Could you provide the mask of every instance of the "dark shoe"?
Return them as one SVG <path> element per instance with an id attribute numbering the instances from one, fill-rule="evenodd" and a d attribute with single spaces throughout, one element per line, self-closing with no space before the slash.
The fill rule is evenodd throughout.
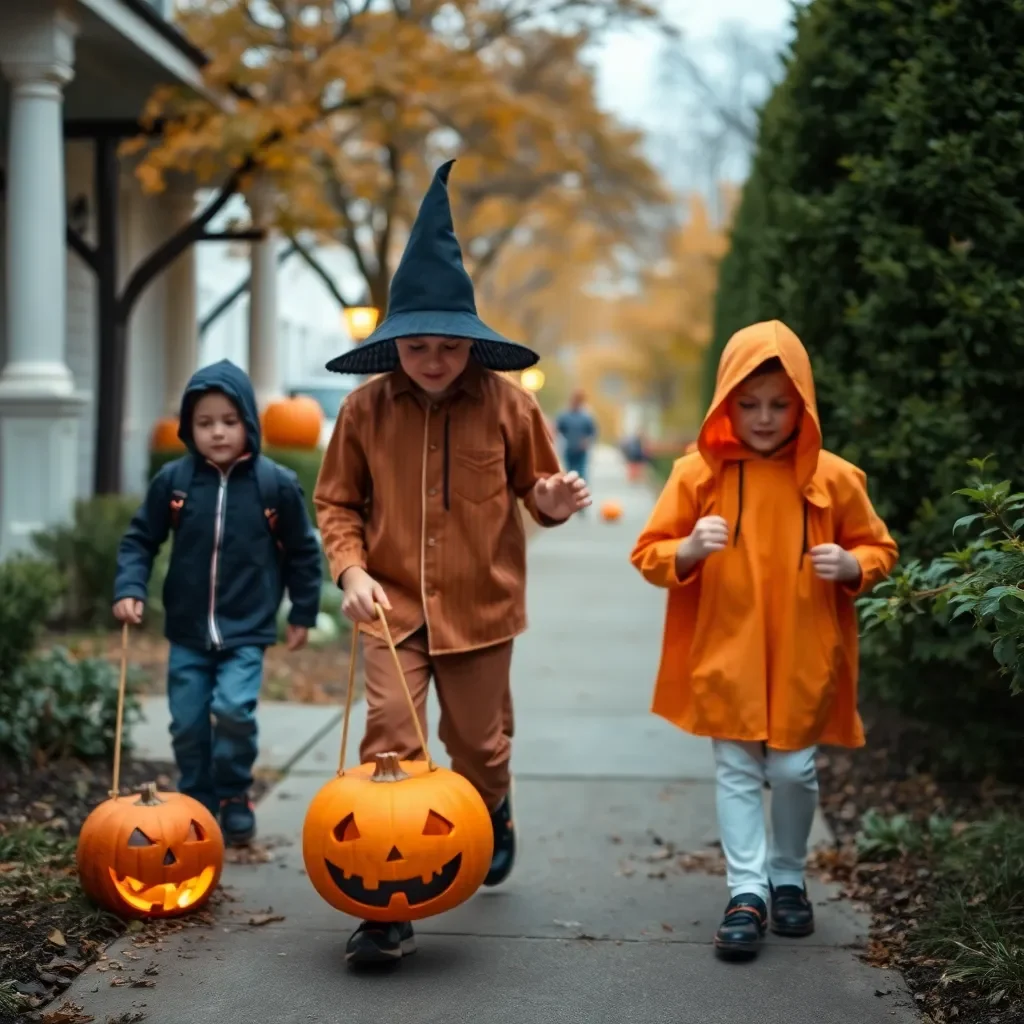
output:
<path id="1" fill-rule="evenodd" d="M 409 922 L 393 923 L 384 923 L 364 921 L 350 937 L 346 949 L 346 961 L 353 966 L 394 963 L 417 950 L 412 926 Z"/>
<path id="2" fill-rule="evenodd" d="M 784 885 L 771 889 L 771 930 L 780 936 L 801 937 L 812 934 L 815 928 L 812 904 L 807 896 L 805 887 L 793 885 Z"/>
<path id="3" fill-rule="evenodd" d="M 491 865 L 483 884 L 490 887 L 498 885 L 508 877 L 514 864 L 516 853 L 516 839 L 512 816 L 511 791 L 505 797 L 500 805 L 491 815 L 491 819 L 494 837 L 494 845 Z"/>
<path id="4" fill-rule="evenodd" d="M 717 931 L 714 940 L 715 951 L 724 959 L 747 959 L 756 956 L 766 931 L 768 912 L 765 901 L 755 894 L 748 893 L 735 896 L 729 901 L 722 922 Z"/>
<path id="5" fill-rule="evenodd" d="M 253 806 L 245 794 L 220 801 L 220 823 L 225 842 L 232 846 L 240 846 L 248 844 L 254 836 L 256 831 L 256 824 Z"/>

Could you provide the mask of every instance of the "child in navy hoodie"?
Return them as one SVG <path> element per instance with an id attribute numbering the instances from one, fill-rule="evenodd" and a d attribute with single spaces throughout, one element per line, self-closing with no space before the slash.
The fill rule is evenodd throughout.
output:
<path id="1" fill-rule="evenodd" d="M 141 623 L 153 560 L 171 531 L 175 537 L 164 591 L 165 633 L 170 643 L 167 686 L 174 754 L 180 775 L 179 789 L 218 814 L 227 843 L 248 843 L 255 834 L 255 816 L 248 796 L 258 749 L 256 710 L 262 679 L 264 651 L 277 640 L 276 618 L 286 586 L 292 603 L 287 630 L 288 649 L 302 647 L 319 611 L 322 572 L 320 546 L 308 516 L 297 475 L 262 455 L 259 416 L 249 376 L 227 359 L 194 373 L 182 397 L 179 434 L 189 453 L 159 470 L 119 547 L 113 614 L 121 622 Z"/>

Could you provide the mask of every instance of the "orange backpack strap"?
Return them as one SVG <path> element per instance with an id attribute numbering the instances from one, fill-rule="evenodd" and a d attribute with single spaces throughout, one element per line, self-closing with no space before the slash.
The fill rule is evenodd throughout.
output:
<path id="1" fill-rule="evenodd" d="M 175 461 L 171 479 L 171 494 L 169 502 L 170 521 L 171 529 L 176 531 L 180 525 L 181 516 L 188 494 L 194 470 L 194 457 L 190 454 Z"/>

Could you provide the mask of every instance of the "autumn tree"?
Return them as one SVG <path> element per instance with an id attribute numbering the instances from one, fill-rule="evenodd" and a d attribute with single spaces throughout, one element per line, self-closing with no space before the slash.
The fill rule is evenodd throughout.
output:
<path id="1" fill-rule="evenodd" d="M 385 309 L 389 282 L 417 204 L 437 164 L 454 155 L 461 159 L 452 185 L 456 219 L 471 271 L 484 274 L 495 267 L 503 250 L 516 239 L 538 239 L 557 211 L 592 224 L 597 234 L 616 245 L 643 237 L 643 219 L 664 200 L 659 180 L 641 153 L 641 139 L 598 108 L 592 74 L 583 64 L 583 48 L 610 24 L 629 19 L 655 20 L 655 10 L 642 0 L 265 0 L 214 0 L 185 7 L 181 27 L 212 58 L 204 73 L 212 89 L 234 95 L 231 104 L 218 106 L 183 89 L 160 89 L 147 108 L 147 123 L 158 133 L 155 141 L 135 141 L 143 187 L 159 191 L 169 174 L 189 173 L 209 185 L 231 170 L 244 191 L 257 177 L 273 186 L 273 220 L 293 237 L 303 231 L 344 244 L 353 255 L 374 305 Z"/>
<path id="2" fill-rule="evenodd" d="M 669 437 L 678 438 L 693 433 L 700 421 L 700 372 L 703 353 L 711 339 L 719 265 L 728 248 L 728 221 L 716 222 L 710 216 L 704 199 L 695 193 L 688 198 L 684 216 L 671 236 L 666 257 L 642 272 L 637 292 L 612 304 L 606 315 L 615 342 L 598 345 L 580 355 L 591 379 L 619 379 L 625 384 L 625 396 L 648 404 L 658 411 L 662 431 Z M 735 201 L 734 189 L 722 188 L 722 204 L 730 217 Z"/>

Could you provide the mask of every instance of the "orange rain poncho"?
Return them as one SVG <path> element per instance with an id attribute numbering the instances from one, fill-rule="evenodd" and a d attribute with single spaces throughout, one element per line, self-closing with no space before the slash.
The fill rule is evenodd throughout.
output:
<path id="1" fill-rule="evenodd" d="M 779 321 L 751 325 L 734 335 L 721 356 L 715 394 L 698 439 L 698 452 L 679 458 L 630 559 L 648 581 L 669 591 L 661 661 L 651 710 L 690 733 L 726 740 L 763 741 L 775 749 L 796 750 L 820 743 L 856 747 L 865 742 L 857 706 L 858 632 L 853 599 L 890 573 L 898 549 L 868 498 L 864 472 L 823 449 L 810 360 L 799 338 Z M 773 456 L 761 456 L 744 446 L 734 434 L 725 399 L 761 362 L 777 356 L 804 402 L 796 439 Z M 708 557 L 681 581 L 675 573 L 676 549 L 701 516 L 724 516 L 730 527 L 729 547 Z M 814 571 L 809 549 L 835 542 L 854 555 L 862 567 L 862 580 L 849 586 L 821 580 Z"/>

